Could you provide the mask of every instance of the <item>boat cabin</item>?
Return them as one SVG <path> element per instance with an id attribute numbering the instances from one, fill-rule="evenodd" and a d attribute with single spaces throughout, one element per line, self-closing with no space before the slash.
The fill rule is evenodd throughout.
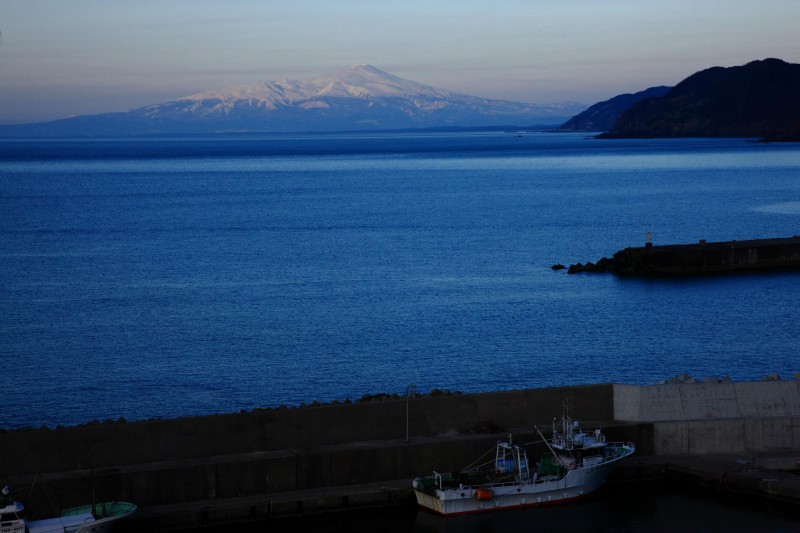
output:
<path id="1" fill-rule="evenodd" d="M 0 533 L 24 533 L 25 529 L 24 506 L 18 502 L 15 501 L 11 498 L 9 488 L 5 486 L 0 495 Z"/>

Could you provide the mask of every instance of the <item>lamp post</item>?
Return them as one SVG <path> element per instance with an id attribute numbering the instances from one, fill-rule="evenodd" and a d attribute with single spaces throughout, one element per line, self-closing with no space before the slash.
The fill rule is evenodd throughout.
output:
<path id="1" fill-rule="evenodd" d="M 406 389 L 406 443 L 410 442 L 409 435 L 409 404 L 410 392 L 413 388 L 413 390 L 417 390 L 417 385 L 409 384 Z"/>

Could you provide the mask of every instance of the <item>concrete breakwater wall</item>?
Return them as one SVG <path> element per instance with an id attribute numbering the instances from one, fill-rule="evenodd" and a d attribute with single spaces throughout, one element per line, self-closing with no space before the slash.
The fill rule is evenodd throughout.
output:
<path id="1" fill-rule="evenodd" d="M 498 431 L 513 431 L 528 441 L 534 424 L 549 426 L 553 416 L 560 415 L 563 400 L 568 398 L 574 410 L 590 420 L 613 420 L 613 385 L 597 385 L 475 394 L 432 396 L 375 402 L 258 410 L 242 413 L 168 420 L 97 424 L 65 428 L 0 431 L 0 478 L 6 483 L 21 487 L 23 496 L 34 482 L 39 486 L 32 493 L 35 509 L 49 508 L 45 492 L 53 493 L 62 508 L 88 502 L 93 485 L 99 498 L 130 500 L 146 506 L 209 500 L 401 479 L 437 468 L 459 468 L 471 462 L 497 441 L 497 435 L 475 435 L 475 428 L 490 427 Z M 407 421 L 412 442 L 406 442 Z"/>
<path id="2" fill-rule="evenodd" d="M 473 428 L 487 421 L 504 430 L 526 428 L 530 431 L 535 424 L 549 424 L 554 416 L 560 416 L 564 400 L 568 399 L 574 412 L 589 420 L 613 420 L 613 385 L 591 385 L 475 394 L 411 397 L 408 402 L 404 399 L 351 404 L 332 404 L 309 407 L 266 409 L 240 413 L 167 420 L 98 424 L 56 429 L 19 430 L 0 432 L 0 475 L 57 472 L 80 469 L 115 467 L 134 464 L 201 459 L 216 456 L 340 445 L 356 442 L 405 441 L 407 406 L 409 433 L 415 437 L 471 433 Z"/>
<path id="3" fill-rule="evenodd" d="M 132 500 L 146 509 L 201 502 L 213 509 L 232 499 L 255 497 L 271 502 L 268 511 L 252 505 L 247 512 L 261 515 L 304 513 L 302 499 L 286 504 L 290 507 L 281 511 L 273 494 L 403 480 L 436 469 L 440 471 L 456 470 L 474 461 L 507 432 L 513 432 L 516 443 L 537 440 L 532 427 L 537 425 L 547 434 L 553 417 L 561 415 L 563 401 L 568 399 L 573 414 L 590 427 L 601 423 L 610 440 L 636 441 L 638 455 L 713 453 L 759 450 L 800 450 L 800 381 L 636 386 L 611 384 L 416 398 L 357 404 L 274 409 L 197 418 L 89 425 L 70 428 L 0 431 L 0 479 L 21 489 L 16 496 L 28 499 L 32 510 L 49 512 L 51 499 L 65 507 L 88 502 L 94 489 L 98 499 Z M 340 499 L 339 506 L 353 506 L 357 496 Z M 411 439 L 406 443 L 406 421 Z"/>
<path id="4" fill-rule="evenodd" d="M 789 238 L 783 238 L 718 242 L 707 242 L 703 240 L 696 244 L 651 246 L 636 248 L 628 248 L 615 254 L 613 260 L 615 271 L 620 273 L 659 274 L 683 274 L 793 267 L 800 267 L 800 237 L 796 236 Z"/>
<path id="5" fill-rule="evenodd" d="M 800 449 L 800 379 L 788 381 L 701 383 L 645 386 L 614 385 L 614 420 L 652 423 L 653 431 L 652 451 L 654 455 L 728 453 L 747 451 L 770 451 L 792 449 Z"/>
<path id="6" fill-rule="evenodd" d="M 779 238 L 735 241 L 713 242 L 700 241 L 694 244 L 654 245 L 648 242 L 644 247 L 629 247 L 615 253 L 611 259 L 603 258 L 595 263 L 590 262 L 586 264 L 579 263 L 570 266 L 568 272 L 572 274 L 582 272 L 612 272 L 616 274 L 651 275 L 661 276 L 697 274 L 800 267 L 800 235 L 787 238 Z M 555 265 L 554 269 L 563 268 L 563 265 Z"/>

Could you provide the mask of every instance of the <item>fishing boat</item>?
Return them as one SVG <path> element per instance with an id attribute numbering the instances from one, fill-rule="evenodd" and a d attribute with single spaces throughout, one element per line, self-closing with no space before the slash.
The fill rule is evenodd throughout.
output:
<path id="1" fill-rule="evenodd" d="M 26 520 L 24 506 L 11 498 L 9 489 L 5 486 L 0 497 L 0 533 L 104 533 L 110 531 L 114 522 L 127 517 L 134 513 L 138 507 L 134 504 L 125 502 L 107 502 L 76 507 L 65 510 L 59 517 L 39 520 Z"/>
<path id="2" fill-rule="evenodd" d="M 448 516 L 559 503 L 579 499 L 592 493 L 602 485 L 615 463 L 636 452 L 632 442 L 608 442 L 600 429 L 588 432 L 582 430 L 579 421 L 571 419 L 566 408 L 560 421 L 554 418 L 552 436 L 548 441 L 536 427 L 537 432 L 549 450 L 535 465 L 530 464 L 524 447 L 514 444 L 511 437 L 505 442 L 500 442 L 474 463 L 456 474 L 435 472 L 431 475 L 415 478 L 412 483 L 418 506 L 438 514 Z"/>

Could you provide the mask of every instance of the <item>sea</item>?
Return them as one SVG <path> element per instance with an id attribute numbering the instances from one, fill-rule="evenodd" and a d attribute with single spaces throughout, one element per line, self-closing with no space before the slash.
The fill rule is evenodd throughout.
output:
<path id="1" fill-rule="evenodd" d="M 760 379 L 771 373 L 790 380 L 800 371 L 800 271 L 780 271 L 664 279 L 553 271 L 552 265 L 596 261 L 626 247 L 667 244 L 800 236 L 800 143 L 760 143 L 752 139 L 597 140 L 588 134 L 516 132 L 380 133 L 0 140 L 0 362 L 3 368 L 0 428 L 69 426 L 93 421 L 168 418 L 357 399 L 369 394 L 445 390 L 467 393 L 595 383 L 651 384 L 683 374 L 698 378 Z"/>

